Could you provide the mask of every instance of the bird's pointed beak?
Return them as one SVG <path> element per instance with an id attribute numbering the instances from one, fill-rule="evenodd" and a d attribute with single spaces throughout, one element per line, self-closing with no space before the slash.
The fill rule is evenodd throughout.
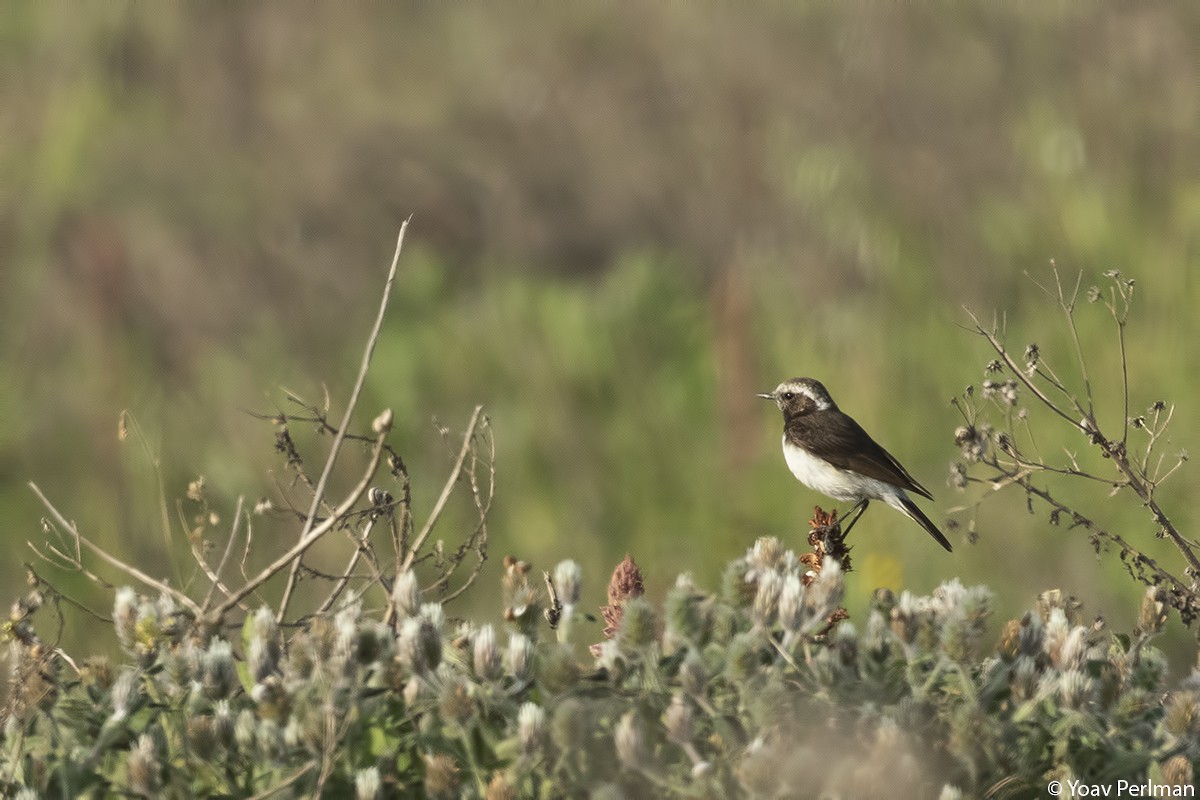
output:
<path id="1" fill-rule="evenodd" d="M 754 396 L 765 399 L 774 400 L 776 396 L 772 393 L 758 393 Z"/>

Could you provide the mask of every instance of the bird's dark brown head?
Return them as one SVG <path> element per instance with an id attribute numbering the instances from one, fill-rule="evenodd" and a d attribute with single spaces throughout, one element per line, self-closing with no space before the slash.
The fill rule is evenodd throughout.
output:
<path id="1" fill-rule="evenodd" d="M 819 381 L 809 378 L 793 378 L 779 384 L 773 392 L 757 394 L 757 396 L 774 401 L 782 412 L 785 420 L 819 411 L 837 410 L 837 406 L 823 385 Z"/>

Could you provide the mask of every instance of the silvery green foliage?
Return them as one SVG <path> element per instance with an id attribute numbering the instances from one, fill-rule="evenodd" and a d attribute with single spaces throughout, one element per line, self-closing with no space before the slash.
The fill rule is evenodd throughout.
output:
<path id="1" fill-rule="evenodd" d="M 248 797 L 288 782 L 292 795 L 389 798 L 441 792 L 463 797 L 655 796 L 676 797 L 886 796 L 909 797 L 1038 796 L 1055 777 L 1110 784 L 1119 778 L 1191 785 L 1200 761 L 1200 674 L 1172 689 L 1165 660 L 1149 641 L 1163 628 L 1150 595 L 1135 637 L 1114 634 L 1051 591 L 1029 613 L 999 626 L 991 618 L 991 592 L 949 580 L 929 595 L 879 593 L 861 618 L 829 624 L 848 589 L 841 569 L 827 563 L 818 573 L 775 539 L 763 539 L 726 569 L 721 592 L 709 592 L 682 575 L 659 607 L 642 597 L 629 601 L 614 637 L 590 654 L 585 646 L 601 632 L 578 616 L 571 642 L 542 625 L 523 630 L 490 621 L 451 623 L 438 603 L 420 604 L 412 575 L 393 585 L 394 626 L 384 623 L 385 607 L 353 600 L 297 629 L 280 629 L 267 609 L 250 613 L 240 642 L 162 624 L 176 612 L 123 589 L 117 593 L 113 626 L 128 663 L 115 667 L 90 662 L 76 674 L 49 660 L 37 671 L 23 667 L 37 653 L 13 643 L 14 674 L 48 675 L 38 687 L 14 686 L 0 742 L 0 796 L 46 797 L 120 794 Z M 554 571 L 564 594 L 585 604 L 575 564 Z"/>

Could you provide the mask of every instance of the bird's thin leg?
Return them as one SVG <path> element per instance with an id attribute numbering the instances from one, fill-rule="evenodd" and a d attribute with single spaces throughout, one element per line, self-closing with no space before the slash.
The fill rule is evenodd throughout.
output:
<path id="1" fill-rule="evenodd" d="M 869 499 L 863 498 L 851 508 L 847 516 L 853 515 L 848 525 L 842 525 L 842 536 L 843 540 L 847 536 L 854 525 L 862 515 L 869 503 Z"/>

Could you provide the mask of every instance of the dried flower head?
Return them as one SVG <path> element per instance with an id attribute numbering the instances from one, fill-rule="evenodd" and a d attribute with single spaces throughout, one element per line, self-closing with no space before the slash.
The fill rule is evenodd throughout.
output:
<path id="1" fill-rule="evenodd" d="M 605 624 L 603 632 L 606 639 L 611 639 L 620 628 L 625 606 L 630 599 L 640 597 L 645 593 L 641 571 L 628 553 L 614 571 L 610 580 L 607 591 L 608 604 L 600 608 Z"/>

